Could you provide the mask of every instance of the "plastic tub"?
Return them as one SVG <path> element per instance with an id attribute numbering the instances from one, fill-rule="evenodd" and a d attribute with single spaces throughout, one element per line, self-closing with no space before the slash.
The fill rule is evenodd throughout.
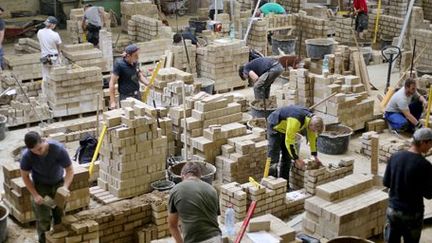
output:
<path id="1" fill-rule="evenodd" d="M 288 36 L 282 36 L 274 35 L 276 36 L 272 36 L 272 54 L 275 55 L 280 55 L 279 50 L 279 48 L 287 55 L 296 53 L 295 52 L 295 48 L 297 39 L 296 37 Z"/>
<path id="2" fill-rule="evenodd" d="M 169 190 L 175 186 L 175 183 L 171 181 L 163 180 L 159 180 L 152 183 L 151 182 L 151 186 L 154 190 L 163 191 Z"/>
<path id="3" fill-rule="evenodd" d="M 216 171 L 216 167 L 206 162 L 196 161 L 189 161 L 191 162 L 195 162 L 200 164 L 201 171 L 202 173 L 201 180 L 205 181 L 211 185 L 213 181 Z M 170 180 L 177 184 L 181 182 L 182 180 L 181 175 L 181 171 L 183 167 L 187 162 L 182 162 L 168 168 L 168 175 Z"/>
<path id="4" fill-rule="evenodd" d="M 309 39 L 305 40 L 307 56 L 312 59 L 323 59 L 325 55 L 327 55 L 333 53 L 333 50 L 335 42 L 334 39 L 330 38 L 318 38 L 316 39 Z"/>
<path id="5" fill-rule="evenodd" d="M 277 109 L 277 106 L 274 101 L 270 99 L 266 99 L 266 109 L 265 109 L 261 106 L 258 105 L 259 102 L 263 102 L 263 100 L 255 100 L 250 102 L 251 114 L 254 118 L 267 118 L 271 113 Z"/>
<path id="6" fill-rule="evenodd" d="M 422 77 L 424 75 L 432 75 L 432 67 L 426 66 L 419 66 L 417 67 L 416 68 L 417 76 L 420 77 Z"/>
<path id="7" fill-rule="evenodd" d="M 344 154 L 348 149 L 350 137 L 352 135 L 353 131 L 351 128 L 343 125 L 338 124 L 336 125 L 331 125 L 326 127 L 326 131 L 319 135 L 317 141 L 317 147 L 318 151 L 327 154 L 333 155 Z"/>

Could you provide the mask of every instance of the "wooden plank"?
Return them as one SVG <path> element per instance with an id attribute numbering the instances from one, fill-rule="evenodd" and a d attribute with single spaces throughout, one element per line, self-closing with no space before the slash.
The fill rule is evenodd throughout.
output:
<path id="1" fill-rule="evenodd" d="M 371 174 L 376 175 L 378 174 L 378 165 L 379 147 L 379 136 L 377 135 L 373 135 L 371 138 Z"/>
<path id="2" fill-rule="evenodd" d="M 371 87 L 370 83 L 370 79 L 366 65 L 363 55 L 359 53 L 360 61 L 360 66 L 361 78 L 363 83 L 365 87 L 367 92 L 370 93 Z"/>

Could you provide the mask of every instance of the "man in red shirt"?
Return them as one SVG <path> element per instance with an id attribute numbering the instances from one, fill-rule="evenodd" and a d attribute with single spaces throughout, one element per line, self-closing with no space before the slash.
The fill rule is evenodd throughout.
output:
<path id="1" fill-rule="evenodd" d="M 367 31 L 368 25 L 368 9 L 366 0 L 354 0 L 353 4 L 356 17 L 355 25 L 355 29 L 360 39 L 364 39 L 364 32 Z"/>

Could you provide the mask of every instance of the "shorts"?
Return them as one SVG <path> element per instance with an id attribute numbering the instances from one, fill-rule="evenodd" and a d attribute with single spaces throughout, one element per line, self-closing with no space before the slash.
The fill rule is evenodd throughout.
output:
<path id="1" fill-rule="evenodd" d="M 356 17 L 355 24 L 355 30 L 358 32 L 362 32 L 368 28 L 368 15 L 365 13 L 358 13 Z"/>

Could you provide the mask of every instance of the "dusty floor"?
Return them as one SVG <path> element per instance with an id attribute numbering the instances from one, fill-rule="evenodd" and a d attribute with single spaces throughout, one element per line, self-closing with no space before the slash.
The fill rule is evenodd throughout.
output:
<path id="1" fill-rule="evenodd" d="M 338 156 L 333 156 L 322 154 L 320 156 L 321 160 L 326 164 L 334 162 L 338 162 L 340 157 L 341 158 L 349 156 L 355 158 L 355 173 L 369 173 L 370 169 L 370 160 L 367 158 L 357 153 L 360 143 L 358 138 L 360 134 L 355 134 L 351 140 L 349 150 L 346 154 Z M 5 140 L 0 141 L 0 166 L 6 161 L 12 160 L 11 152 L 16 148 L 23 145 L 23 137 L 26 132 L 31 131 L 40 131 L 40 127 L 32 127 L 7 132 Z M 24 243 L 36 242 L 36 237 L 34 225 L 31 225 L 25 228 L 18 226 L 15 221 L 9 218 L 8 223 L 9 238 L 6 242 L 13 243 Z M 369 74 L 374 85 L 381 90 L 384 90 L 387 68 L 387 64 L 381 64 L 383 65 L 368 66 Z M 432 242 L 432 226 L 425 226 L 422 236 L 421 242 Z M 253 90 L 250 88 L 234 92 L 245 95 L 248 99 L 252 99 L 253 95 Z M 65 144 L 72 157 L 77 147 L 77 142 Z M 13 44 L 10 43 L 5 45 L 6 53 L 13 53 Z M 283 81 L 279 80 L 272 87 L 273 91 L 282 87 Z M 308 147 L 303 144 L 301 153 L 305 156 L 308 156 Z M 382 175 L 384 173 L 385 165 L 381 163 L 379 166 L 379 174 Z M 398 74 L 393 72 L 392 81 L 396 81 Z M 186 21 L 182 18 L 179 22 L 180 26 L 185 25 Z M 76 120 L 65 121 L 64 123 L 70 124 L 76 122 Z M 0 173 L 0 182 L 3 182 L 3 173 Z M 61 35 L 67 35 L 66 31 L 60 30 Z M 0 183 L 0 192 L 3 191 L 2 183 Z M 380 92 L 374 91 L 372 96 L 376 96 L 376 94 Z M 95 119 L 95 117 L 82 118 L 85 119 Z M 169 22 L 175 23 L 172 17 Z M 175 28 L 175 24 L 172 24 L 173 28 Z M 68 38 L 64 38 L 65 43 L 67 39 Z M 379 240 L 373 240 L 376 241 L 383 242 Z M 376 107 L 378 111 L 378 105 Z"/>

